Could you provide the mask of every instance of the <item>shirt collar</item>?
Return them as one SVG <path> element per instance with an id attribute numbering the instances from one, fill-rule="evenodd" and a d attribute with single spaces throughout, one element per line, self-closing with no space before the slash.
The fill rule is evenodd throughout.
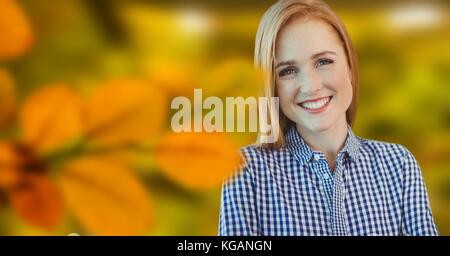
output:
<path id="1" fill-rule="evenodd" d="M 286 134 L 285 138 L 287 147 L 297 160 L 302 164 L 309 162 L 313 156 L 315 152 L 307 145 L 303 139 L 299 134 L 296 129 L 295 125 L 291 125 Z M 359 151 L 360 143 L 359 139 L 354 135 L 350 126 L 348 126 L 347 138 L 343 148 L 338 155 L 344 153 L 348 155 L 353 162 L 357 159 Z"/>

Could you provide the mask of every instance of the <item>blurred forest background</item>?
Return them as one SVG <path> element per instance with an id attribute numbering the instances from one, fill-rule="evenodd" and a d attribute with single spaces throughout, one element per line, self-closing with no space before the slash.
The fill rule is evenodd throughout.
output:
<path id="1" fill-rule="evenodd" d="M 254 133 L 206 134 L 173 134 L 170 128 L 170 102 L 173 97 L 183 95 L 192 98 L 193 88 L 204 88 L 204 96 L 256 96 L 261 87 L 260 78 L 253 70 L 252 62 L 255 36 L 260 17 L 274 1 L 193 1 L 45 0 L 0 0 L 0 235 L 66 235 L 73 232 L 82 235 L 217 235 L 221 181 L 239 162 L 237 151 L 239 147 L 251 143 L 256 137 Z M 340 1 L 328 1 L 347 26 L 358 52 L 361 72 L 359 109 L 354 130 L 358 136 L 403 144 L 416 156 L 423 170 L 431 201 L 432 210 L 441 234 L 450 236 L 450 32 L 449 5 L 447 1 Z"/>

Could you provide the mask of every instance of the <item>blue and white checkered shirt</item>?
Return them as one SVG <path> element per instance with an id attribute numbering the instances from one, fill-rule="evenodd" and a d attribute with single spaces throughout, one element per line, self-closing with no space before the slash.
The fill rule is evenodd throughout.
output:
<path id="1" fill-rule="evenodd" d="M 233 176 L 226 179 L 223 185 L 219 225 L 219 235 L 438 235 L 431 211 L 424 181 L 420 168 L 414 157 L 407 149 L 400 145 L 363 139 L 355 136 L 350 128 L 343 148 L 337 156 L 335 171 L 331 170 L 323 153 L 314 151 L 303 141 L 293 125 L 286 134 L 286 146 L 274 150 L 253 146 L 243 147 L 241 151 L 246 162 Z"/>

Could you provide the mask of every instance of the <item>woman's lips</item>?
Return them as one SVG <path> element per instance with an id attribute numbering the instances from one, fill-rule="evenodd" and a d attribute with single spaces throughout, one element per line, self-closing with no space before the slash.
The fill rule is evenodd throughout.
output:
<path id="1" fill-rule="evenodd" d="M 298 104 L 301 108 L 309 113 L 320 113 L 326 110 L 332 99 L 332 96 L 326 96 L 328 97 L 323 97 L 311 100 L 307 100 L 299 103 Z"/>

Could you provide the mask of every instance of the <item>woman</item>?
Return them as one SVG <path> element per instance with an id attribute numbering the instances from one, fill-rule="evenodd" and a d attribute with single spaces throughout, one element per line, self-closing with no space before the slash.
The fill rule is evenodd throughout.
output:
<path id="1" fill-rule="evenodd" d="M 421 170 L 413 155 L 404 146 L 359 138 L 354 135 L 351 128 L 355 116 L 358 86 L 358 70 L 355 52 L 348 34 L 343 24 L 333 11 L 322 0 L 281 0 L 275 4 L 264 14 L 257 33 L 255 51 L 255 64 L 267 74 L 265 91 L 267 97 L 278 96 L 281 109 L 278 119 L 274 110 L 274 101 L 270 100 L 272 131 L 280 135 L 275 143 L 258 142 L 241 150 L 246 162 L 239 172 L 223 184 L 219 229 L 219 235 L 437 235 Z"/>

